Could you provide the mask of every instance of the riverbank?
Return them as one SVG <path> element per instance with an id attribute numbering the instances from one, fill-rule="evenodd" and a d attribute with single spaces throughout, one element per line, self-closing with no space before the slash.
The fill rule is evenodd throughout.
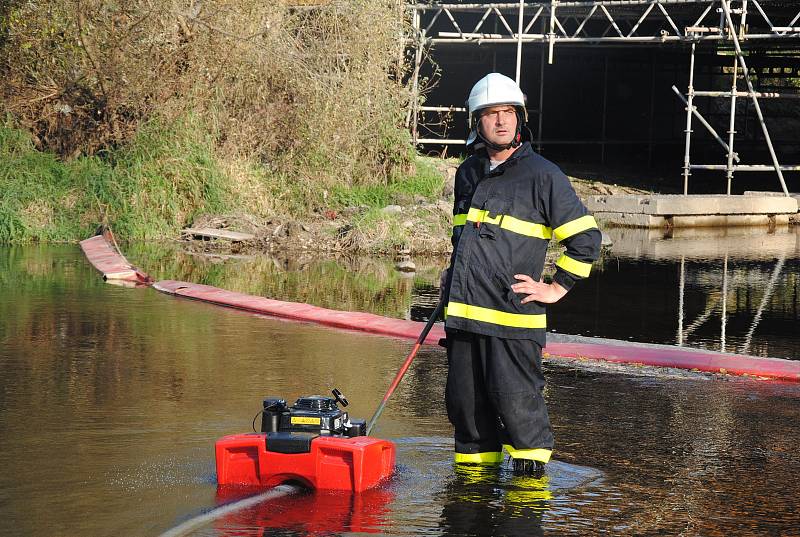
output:
<path id="1" fill-rule="evenodd" d="M 94 234 L 98 227 L 111 228 L 120 241 L 185 241 L 189 250 L 221 252 L 339 252 L 384 255 L 438 255 L 450 251 L 453 180 L 459 161 L 415 155 L 410 165 L 383 180 L 345 182 L 278 173 L 251 159 L 215 152 L 211 133 L 199 118 L 189 117 L 171 124 L 155 121 L 144 125 L 130 143 L 100 155 L 63 159 L 52 153 L 36 149 L 31 135 L 21 130 L 0 126 L 0 242 L 25 243 L 77 242 Z M 645 191 L 632 185 L 619 186 L 606 180 L 570 177 L 579 196 L 640 193 Z M 188 240 L 181 231 L 188 227 L 243 232 L 253 237 L 241 242 Z"/>
<path id="2" fill-rule="evenodd" d="M 215 227 L 256 231 L 257 240 L 248 247 L 270 249 L 266 242 L 299 247 L 296 230 L 313 230 L 317 240 L 307 242 L 324 251 L 331 242 L 341 249 L 364 250 L 362 236 L 375 236 L 383 248 L 403 243 L 402 220 L 382 208 L 389 206 L 413 206 L 438 200 L 444 180 L 426 159 L 409 157 L 410 164 L 396 169 L 388 176 L 351 179 L 345 176 L 313 175 L 313 170 L 299 161 L 293 174 L 253 158 L 221 152 L 215 148 L 214 133 L 202 119 L 190 116 L 174 122 L 151 121 L 142 127 L 131 142 L 98 155 L 66 159 L 52 152 L 37 149 L 33 135 L 23 130 L 0 125 L 0 243 L 77 242 L 93 234 L 99 226 L 112 228 L 120 240 L 179 240 L 182 228 L 203 224 Z"/>
<path id="3" fill-rule="evenodd" d="M 258 251 L 273 252 L 298 250 L 323 253 L 336 252 L 352 252 L 388 255 L 436 255 L 448 253 L 451 248 L 450 242 L 453 201 L 453 181 L 459 160 L 417 156 L 417 164 L 426 170 L 428 192 L 408 191 L 392 197 L 389 204 L 357 205 L 321 208 L 298 217 L 294 216 L 259 219 L 247 214 L 215 215 L 202 215 L 193 223 L 193 227 L 241 232 L 252 235 L 252 239 L 235 243 L 225 240 L 195 240 L 188 236 L 182 237 L 190 249 L 202 251 Z M 629 185 L 619 185 L 598 180 L 569 177 L 578 195 L 584 202 L 591 195 L 615 195 L 647 193 L 644 189 Z"/>
<path id="4" fill-rule="evenodd" d="M 302 220 L 316 209 L 337 211 L 362 204 L 359 195 L 369 198 L 367 205 L 397 203 L 390 198 L 406 192 L 426 192 L 426 170 L 417 164 L 407 124 L 412 107 L 402 43 L 409 27 L 404 6 L 349 0 L 332 3 L 324 9 L 298 9 L 290 3 L 271 3 L 270 9 L 249 0 L 234 0 L 216 8 L 203 4 L 184 9 L 171 3 L 133 4 L 112 0 L 100 3 L 49 3 L 47 7 L 18 1 L 0 9 L 0 242 L 75 242 L 92 234 L 99 225 L 111 227 L 122 240 L 173 240 L 200 216 L 242 214 L 256 222 Z"/>

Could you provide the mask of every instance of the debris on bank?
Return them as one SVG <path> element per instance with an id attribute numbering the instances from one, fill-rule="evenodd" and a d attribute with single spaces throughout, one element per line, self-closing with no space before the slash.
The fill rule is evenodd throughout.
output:
<path id="1" fill-rule="evenodd" d="M 186 228 L 181 231 L 182 237 L 193 239 L 206 240 L 225 240 L 233 243 L 251 241 L 255 239 L 255 236 L 251 234 L 221 229 L 203 228 Z"/>
<path id="2" fill-rule="evenodd" d="M 450 243 L 454 179 L 458 162 L 454 159 L 439 159 L 432 163 L 442 177 L 442 188 L 438 199 L 431 200 L 421 197 L 388 204 L 384 207 L 372 208 L 363 205 L 339 208 L 321 208 L 300 219 L 277 215 L 266 219 L 244 214 L 222 215 L 200 215 L 182 234 L 182 239 L 189 245 L 187 249 L 208 253 L 226 253 L 291 252 L 328 253 L 337 252 L 393 255 L 402 263 L 410 255 L 447 255 L 451 249 Z M 591 195 L 627 195 L 645 193 L 640 189 L 569 177 L 577 194 L 585 202 Z M 404 264 L 396 269 L 409 272 L 409 267 Z"/>
<path id="3" fill-rule="evenodd" d="M 436 202 L 423 201 L 403 206 L 393 204 L 378 210 L 371 210 L 366 207 L 347 207 L 340 210 L 324 209 L 314 212 L 301 220 L 283 216 L 260 219 L 247 215 L 202 215 L 180 234 L 190 250 L 206 252 L 291 252 L 304 251 L 316 253 L 346 252 L 353 253 L 387 254 L 397 256 L 447 254 L 450 248 L 452 202 L 440 200 Z"/>

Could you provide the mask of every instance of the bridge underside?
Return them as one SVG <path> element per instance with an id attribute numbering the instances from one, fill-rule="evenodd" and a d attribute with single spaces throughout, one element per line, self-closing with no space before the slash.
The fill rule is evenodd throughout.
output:
<path id="1" fill-rule="evenodd" d="M 643 179 L 647 177 L 650 189 L 666 192 L 738 193 L 747 190 L 800 190 L 796 164 L 800 162 L 800 109 L 797 100 L 800 89 L 800 6 L 796 2 L 635 0 L 623 2 L 525 2 L 520 18 L 520 4 L 446 4 L 417 6 L 412 14 L 418 40 L 418 80 L 429 81 L 421 96 L 412 131 L 423 151 L 449 154 L 462 153 L 466 127 L 465 99 L 471 85 L 487 72 L 497 71 L 517 78 L 528 99 L 529 125 L 534 134 L 534 146 L 576 175 Z M 776 162 L 782 177 L 776 177 Z"/>

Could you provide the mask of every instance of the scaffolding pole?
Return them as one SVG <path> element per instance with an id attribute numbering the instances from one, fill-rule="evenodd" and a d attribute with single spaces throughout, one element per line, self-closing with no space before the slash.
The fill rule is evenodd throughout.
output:
<path id="1" fill-rule="evenodd" d="M 553 61 L 555 40 L 555 32 L 556 10 L 557 0 L 550 0 L 550 30 L 548 36 L 548 63 L 552 65 Z"/>
<path id="2" fill-rule="evenodd" d="M 755 91 L 749 76 L 748 70 L 736 31 L 732 20 L 729 0 L 720 0 L 726 21 L 739 63 L 742 69 L 742 73 L 745 81 L 758 118 L 766 141 L 775 171 L 778 176 L 784 195 L 789 196 L 789 194 L 778 159 L 773 146 L 761 109 L 758 99 L 755 95 Z"/>
<path id="3" fill-rule="evenodd" d="M 692 42 L 691 49 L 687 102 L 687 113 L 685 133 L 685 148 L 683 174 L 683 194 L 688 196 L 688 187 L 689 177 L 691 174 L 690 153 L 692 126 L 692 120 L 694 107 L 693 103 L 694 95 L 694 68 L 695 62 L 696 44 Z"/>
<path id="4" fill-rule="evenodd" d="M 735 155 L 733 148 L 735 134 L 736 102 L 737 89 L 738 67 L 738 63 L 736 58 L 734 58 L 732 77 L 732 85 L 730 101 L 730 116 L 729 120 L 727 162 L 726 176 L 727 182 L 727 187 L 726 191 L 727 195 L 731 195 L 731 189 L 733 174 L 733 163 Z"/>
<path id="5" fill-rule="evenodd" d="M 519 0 L 518 27 L 517 35 L 518 39 L 517 43 L 516 64 L 516 77 L 515 79 L 518 86 L 520 86 L 521 72 L 522 43 L 523 25 L 524 0 Z"/>

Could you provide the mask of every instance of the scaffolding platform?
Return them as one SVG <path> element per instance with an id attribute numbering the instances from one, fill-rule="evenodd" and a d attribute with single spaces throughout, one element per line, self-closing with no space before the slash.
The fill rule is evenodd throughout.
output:
<path id="1" fill-rule="evenodd" d="M 596 219 L 603 224 L 611 226 L 650 228 L 757 226 L 769 226 L 788 225 L 791 218 L 797 217 L 798 211 L 798 196 L 772 195 L 768 193 L 749 193 L 745 195 L 602 195 L 590 196 L 587 200 L 587 208 L 594 213 Z"/>

